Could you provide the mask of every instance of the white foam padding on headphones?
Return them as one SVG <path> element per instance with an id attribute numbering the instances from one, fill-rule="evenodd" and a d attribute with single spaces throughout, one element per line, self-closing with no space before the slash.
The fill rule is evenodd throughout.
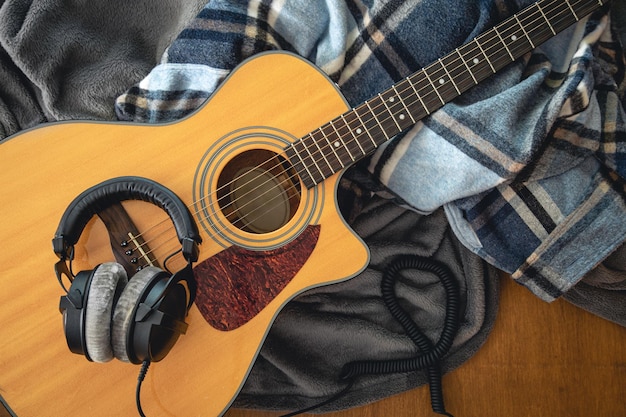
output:
<path id="1" fill-rule="evenodd" d="M 129 329 L 134 319 L 133 312 L 146 285 L 158 274 L 163 270 L 155 267 L 146 267 L 133 276 L 129 281 L 121 295 L 116 306 L 113 314 L 112 329 L 112 333 L 111 337 L 112 341 L 113 353 L 116 358 L 125 362 L 130 362 L 127 347 L 127 338 Z"/>
<path id="2" fill-rule="evenodd" d="M 114 358 L 111 342 L 111 322 L 113 314 L 116 293 L 120 294 L 121 290 L 127 283 L 127 276 L 123 267 L 119 264 L 111 262 L 98 266 L 93 273 L 88 294 L 85 313 L 85 334 L 86 350 L 90 358 L 95 362 L 108 362 Z"/>

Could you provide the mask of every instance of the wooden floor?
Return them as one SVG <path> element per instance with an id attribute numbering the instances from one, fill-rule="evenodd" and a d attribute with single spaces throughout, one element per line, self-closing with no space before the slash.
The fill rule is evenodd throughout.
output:
<path id="1" fill-rule="evenodd" d="M 459 369 L 443 378 L 447 410 L 456 417 L 543 417 L 575 417 L 626 416 L 626 329 L 583 311 L 564 301 L 546 304 L 508 278 L 503 278 L 500 309 L 494 330 L 481 350 Z M 424 387 L 364 407 L 324 415 L 330 417 L 413 417 L 438 416 L 430 410 L 428 389 Z M 240 410 L 229 410 L 226 417 L 276 417 L 281 413 Z"/>
<path id="2" fill-rule="evenodd" d="M 459 369 L 444 377 L 444 388 L 448 411 L 456 417 L 537 417 L 541 416 L 568 417 L 626 416 L 626 329 L 587 313 L 563 301 L 546 304 L 506 277 L 503 281 L 500 309 L 494 330 L 483 348 Z M 420 388 L 364 407 L 325 415 L 329 417 L 414 417 L 435 416 L 430 409 L 427 388 Z M 243 410 L 230 410 L 226 417 L 276 417 L 279 413 Z M 9 416 L 0 406 L 0 417 Z"/>

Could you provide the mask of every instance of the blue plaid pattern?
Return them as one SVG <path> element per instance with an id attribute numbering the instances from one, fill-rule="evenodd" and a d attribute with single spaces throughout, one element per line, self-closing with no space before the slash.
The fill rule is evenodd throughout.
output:
<path id="1" fill-rule="evenodd" d="M 611 23 L 610 14 L 605 9 L 573 26 L 436 112 L 379 149 L 371 158 L 360 163 L 415 210 L 428 213 L 443 205 L 454 232 L 466 246 L 547 301 L 558 298 L 626 240 L 626 126 L 624 122 L 625 58 L 616 36 L 624 33 Z M 169 47 L 160 66 L 118 99 L 116 108 L 119 119 L 141 122 L 162 122 L 181 118 L 197 109 L 236 65 L 252 55 L 269 50 L 287 50 L 304 56 L 328 74 L 338 84 L 349 103 L 355 106 L 447 53 L 531 3 L 527 0 L 348 0 L 332 2 L 301 0 L 212 0 Z"/>

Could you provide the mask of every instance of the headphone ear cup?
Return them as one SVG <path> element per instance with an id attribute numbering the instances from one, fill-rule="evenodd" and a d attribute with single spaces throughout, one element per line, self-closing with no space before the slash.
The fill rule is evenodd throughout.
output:
<path id="1" fill-rule="evenodd" d="M 85 315 L 85 344 L 88 358 L 95 362 L 108 362 L 114 358 L 111 340 L 111 322 L 115 305 L 128 281 L 125 269 L 119 263 L 109 262 L 99 266 L 94 270 L 88 292 Z"/>
<path id="2" fill-rule="evenodd" d="M 123 291 L 116 305 L 113 316 L 111 333 L 113 353 L 116 358 L 122 361 L 134 363 L 138 361 L 131 361 L 130 354 L 131 350 L 129 333 L 134 323 L 135 317 L 135 312 L 142 296 L 150 284 L 156 277 L 166 273 L 155 267 L 148 267 L 141 270 L 131 278 Z"/>

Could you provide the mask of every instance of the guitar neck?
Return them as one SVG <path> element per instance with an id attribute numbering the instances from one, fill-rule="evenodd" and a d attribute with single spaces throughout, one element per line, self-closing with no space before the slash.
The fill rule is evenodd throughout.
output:
<path id="1" fill-rule="evenodd" d="M 303 137 L 286 148 L 286 153 L 307 188 L 314 186 L 372 152 L 379 146 L 498 71 L 605 4 L 609 0 L 542 0 L 533 4 L 435 62 L 395 84 L 390 88 Z"/>

